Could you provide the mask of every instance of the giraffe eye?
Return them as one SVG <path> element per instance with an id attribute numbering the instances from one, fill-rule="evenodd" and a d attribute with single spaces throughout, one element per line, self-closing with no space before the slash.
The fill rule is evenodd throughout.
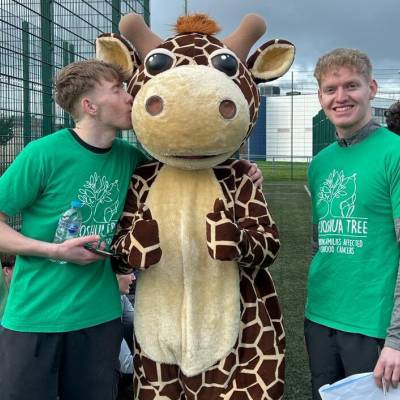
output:
<path id="1" fill-rule="evenodd" d="M 238 63 L 235 57 L 227 53 L 223 53 L 215 56 L 211 59 L 212 65 L 217 69 L 229 76 L 234 76 L 236 73 L 238 69 Z"/>
<path id="2" fill-rule="evenodd" d="M 145 63 L 145 66 L 148 73 L 152 75 L 156 75 L 169 69 L 172 67 L 174 61 L 173 58 L 166 54 L 162 53 L 154 53 L 148 57 Z"/>

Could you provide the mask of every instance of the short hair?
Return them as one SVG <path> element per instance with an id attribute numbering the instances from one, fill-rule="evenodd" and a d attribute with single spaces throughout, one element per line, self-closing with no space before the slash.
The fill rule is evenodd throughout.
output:
<path id="1" fill-rule="evenodd" d="M 390 106 L 388 110 L 385 111 L 386 122 L 387 124 L 388 129 L 399 135 L 400 135 L 400 101 L 397 101 Z"/>
<path id="2" fill-rule="evenodd" d="M 333 70 L 344 67 L 355 69 L 357 72 L 365 77 L 367 81 L 370 81 L 372 77 L 372 64 L 367 54 L 357 49 L 345 48 L 337 48 L 319 58 L 314 71 L 314 77 L 317 79 L 319 86 L 324 75 Z"/>
<path id="3" fill-rule="evenodd" d="M 72 116 L 75 121 L 79 116 L 79 110 L 77 106 L 81 97 L 91 91 L 98 82 L 103 79 L 109 81 L 116 80 L 122 83 L 126 77 L 119 66 L 98 60 L 92 59 L 72 63 L 61 69 L 57 75 L 55 81 L 55 100 L 57 104 Z"/>

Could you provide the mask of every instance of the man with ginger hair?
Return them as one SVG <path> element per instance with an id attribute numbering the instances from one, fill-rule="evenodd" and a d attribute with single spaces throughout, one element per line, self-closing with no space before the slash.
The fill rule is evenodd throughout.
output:
<path id="1" fill-rule="evenodd" d="M 377 83 L 372 77 L 372 65 L 367 55 L 355 49 L 336 49 L 321 57 L 317 63 L 314 74 L 319 84 L 318 94 L 321 106 L 329 119 L 335 125 L 337 140 L 318 154 L 311 163 L 308 177 L 312 200 L 313 234 L 314 255 L 309 271 L 307 300 L 305 314 L 305 335 L 312 377 L 313 400 L 321 399 L 317 389 L 326 384 L 331 383 L 353 374 L 374 370 L 377 386 L 398 385 L 400 372 L 400 297 L 399 254 L 400 228 L 400 138 L 378 124 L 372 118 L 370 103 L 377 91 Z"/>

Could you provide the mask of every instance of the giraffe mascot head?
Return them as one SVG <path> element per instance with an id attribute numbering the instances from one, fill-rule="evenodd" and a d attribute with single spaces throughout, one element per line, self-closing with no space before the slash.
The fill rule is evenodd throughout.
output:
<path id="1" fill-rule="evenodd" d="M 135 269 L 141 270 L 137 280 L 134 317 L 135 335 L 134 377 L 135 399 L 201 399 L 279 399 L 283 396 L 284 372 L 284 334 L 279 306 L 273 283 L 267 267 L 274 261 L 279 248 L 278 232 L 261 191 L 254 186 L 246 173 L 247 164 L 229 158 L 247 138 L 256 122 L 259 100 L 256 83 L 270 81 L 284 75 L 294 60 L 294 46 L 286 40 L 272 40 L 259 47 L 253 55 L 247 58 L 250 49 L 266 30 L 264 20 L 255 14 L 246 16 L 235 32 L 221 41 L 214 36 L 219 30 L 216 23 L 203 14 L 181 17 L 176 24 L 176 36 L 163 41 L 150 30 L 139 15 L 129 14 L 122 18 L 119 28 L 123 36 L 103 33 L 96 41 L 96 58 L 119 65 L 126 73 L 129 93 L 133 95 L 132 122 L 138 140 L 155 160 L 139 167 L 132 178 L 125 206 L 112 247 L 122 255 L 118 268 L 120 272 L 128 273 Z"/>

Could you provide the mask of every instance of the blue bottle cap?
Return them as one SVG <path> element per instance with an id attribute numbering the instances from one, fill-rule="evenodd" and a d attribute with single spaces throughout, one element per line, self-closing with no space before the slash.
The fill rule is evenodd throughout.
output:
<path id="1" fill-rule="evenodd" d="M 71 207 L 74 208 L 80 208 L 82 207 L 82 203 L 78 200 L 73 200 L 71 203 Z"/>

